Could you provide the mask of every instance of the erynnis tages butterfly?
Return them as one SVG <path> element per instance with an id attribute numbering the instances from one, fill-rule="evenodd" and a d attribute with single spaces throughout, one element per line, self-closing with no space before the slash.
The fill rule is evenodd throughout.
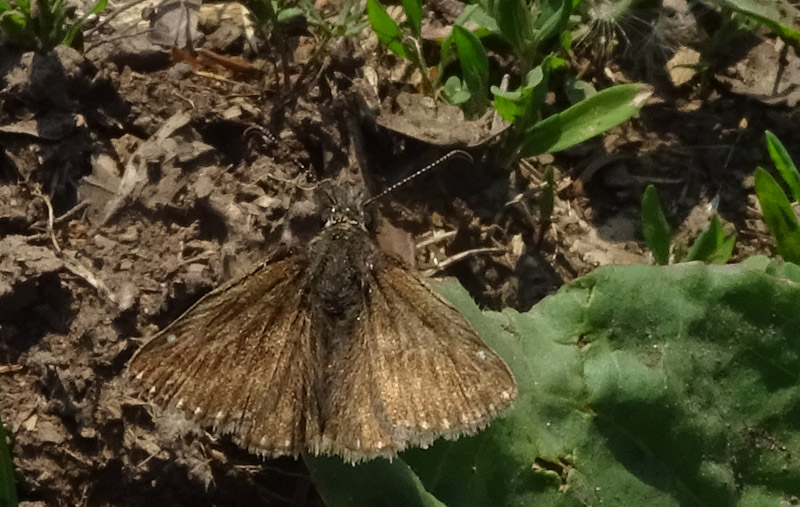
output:
<path id="1" fill-rule="evenodd" d="M 181 409 L 188 417 L 223 434 L 231 434 L 237 444 L 264 457 L 310 453 L 339 455 L 349 463 L 394 455 L 409 446 L 426 446 L 439 437 L 453 439 L 479 431 L 511 404 L 518 391 L 513 376 L 503 360 L 484 344 L 462 315 L 401 260 L 380 250 L 365 228 L 360 199 L 353 191 L 338 191 L 327 209 L 326 225 L 305 249 L 265 262 L 246 275 L 213 290 L 145 344 L 130 360 L 129 371 L 160 406 Z"/>

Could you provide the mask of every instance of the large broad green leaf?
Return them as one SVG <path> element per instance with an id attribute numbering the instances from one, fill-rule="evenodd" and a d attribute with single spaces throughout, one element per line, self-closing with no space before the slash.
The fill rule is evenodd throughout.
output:
<path id="1" fill-rule="evenodd" d="M 614 86 L 604 90 L 569 108 L 560 113 L 550 116 L 531 127 L 526 134 L 520 156 L 525 157 L 548 152 L 557 152 L 573 146 L 626 121 L 637 113 L 652 93 L 651 89 L 646 85 L 638 84 L 627 84 Z"/>
<path id="2" fill-rule="evenodd" d="M 799 279 L 797 265 L 778 266 L 758 259 L 745 265 L 712 266 L 691 263 L 662 267 L 636 265 L 602 268 L 545 299 L 526 315 L 513 311 L 482 313 L 458 284 L 442 285 L 442 292 L 462 311 L 486 341 L 509 362 L 520 388 L 514 407 L 482 433 L 452 442 L 441 440 L 428 450 L 409 450 L 391 463 L 385 460 L 352 467 L 329 457 L 308 459 L 314 481 L 330 506 L 416 505 L 481 506 L 768 506 L 791 505 L 800 494 L 800 338 L 800 284 L 775 275 L 792 272 Z"/>
<path id="3" fill-rule="evenodd" d="M 5 507 L 13 507 L 17 505 L 17 499 L 13 465 L 7 439 L 7 433 L 0 420 L 0 506 Z"/>
<path id="4" fill-rule="evenodd" d="M 776 241 L 778 251 L 786 260 L 796 263 L 800 263 L 800 226 L 789 201 L 782 188 L 768 172 L 759 166 L 755 172 L 755 191 L 764 215 L 764 220 Z"/>

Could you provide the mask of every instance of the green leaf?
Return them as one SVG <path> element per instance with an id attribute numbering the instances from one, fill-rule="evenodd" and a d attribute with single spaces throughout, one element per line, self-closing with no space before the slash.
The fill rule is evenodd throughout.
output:
<path id="1" fill-rule="evenodd" d="M 381 4 L 376 0 L 367 0 L 367 12 L 369 21 L 380 42 L 384 44 L 387 48 L 401 58 L 408 58 L 408 54 L 403 44 L 403 35 L 398 25 Z"/>
<path id="2" fill-rule="evenodd" d="M 627 84 L 616 86 L 603 90 L 581 102 L 572 106 L 560 113 L 551 116 L 537 123 L 525 133 L 520 156 L 526 157 L 548 152 L 557 152 L 573 146 L 624 122 L 636 114 L 652 93 L 648 85 L 638 84 Z"/>
<path id="3" fill-rule="evenodd" d="M 340 458 L 332 457 L 304 455 L 304 460 L 318 492 L 327 506 L 370 507 L 381 505 L 394 505 L 408 507 L 446 507 L 426 490 L 414 472 L 400 458 L 390 462 L 385 459 L 377 459 L 354 466 L 344 464 Z"/>
<path id="4" fill-rule="evenodd" d="M 785 260 L 795 263 L 800 262 L 800 226 L 789 201 L 782 188 L 768 172 L 759 166 L 755 172 L 755 191 L 764 215 L 764 220 L 770 232 L 775 239 L 778 251 Z"/>
<path id="5" fill-rule="evenodd" d="M 536 32 L 537 45 L 553 36 L 563 32 L 568 22 L 572 9 L 572 2 L 569 0 L 545 0 L 540 3 L 541 12 L 534 24 L 535 34 Z"/>
<path id="6" fill-rule="evenodd" d="M 409 26 L 414 36 L 420 39 L 421 35 L 421 27 L 423 15 L 421 0 L 402 0 L 402 6 L 407 18 Z"/>
<path id="7" fill-rule="evenodd" d="M 494 96 L 493 104 L 498 113 L 507 121 L 516 123 L 524 129 L 524 125 L 538 121 L 540 107 L 546 95 L 549 76 L 551 58 L 549 54 L 541 64 L 527 73 L 524 83 L 516 91 L 503 91 L 495 86 L 491 86 L 491 91 Z"/>
<path id="8" fill-rule="evenodd" d="M 766 143 L 769 154 L 779 173 L 789 188 L 794 202 L 800 202 L 800 175 L 791 157 L 786 149 L 779 139 L 772 133 L 772 132 L 765 130 Z"/>
<path id="9" fill-rule="evenodd" d="M 660 205 L 656 189 L 653 185 L 648 185 L 642 197 L 642 230 L 645 241 L 652 253 L 657 264 L 661 265 L 665 265 L 669 263 L 669 256 L 671 233 L 669 225 Z"/>
<path id="10" fill-rule="evenodd" d="M 503 38 L 512 46 L 519 56 L 523 56 L 527 54 L 529 46 L 535 43 L 533 29 L 533 18 L 532 20 L 530 9 L 524 0 L 498 0 L 495 6 L 495 16 L 497 24 Z"/>
<path id="11" fill-rule="evenodd" d="M 800 11 L 791 3 L 785 0 L 773 0 L 768 2 L 759 0 L 712 0 L 712 2 L 737 12 L 753 20 L 769 29 L 784 39 L 796 48 L 800 48 L 800 32 L 794 24 L 800 15 Z"/>
<path id="12" fill-rule="evenodd" d="M 477 4 L 472 5 L 467 5 L 464 10 L 455 21 L 453 25 L 464 25 L 470 21 L 476 24 L 479 28 L 475 34 L 482 37 L 491 33 L 502 36 L 496 21 L 487 11 Z"/>
<path id="13" fill-rule="evenodd" d="M 716 214 L 712 216 L 708 227 L 699 235 L 693 244 L 685 260 L 686 262 L 695 261 L 703 261 L 708 263 L 725 264 L 729 260 L 732 253 L 735 242 L 735 236 L 733 235 L 726 237 L 723 226 Z"/>
<path id="14" fill-rule="evenodd" d="M 280 24 L 294 19 L 295 18 L 303 17 L 305 15 L 305 11 L 299 7 L 292 7 L 288 8 L 277 10 L 277 20 Z"/>
<path id="15" fill-rule="evenodd" d="M 463 81 L 470 93 L 470 113 L 479 116 L 486 110 L 488 103 L 487 93 L 489 88 L 489 66 L 487 54 L 480 40 L 468 30 L 456 24 L 452 33 L 455 46 L 460 62 Z"/>
<path id="16" fill-rule="evenodd" d="M 564 288 L 524 314 L 508 309 L 501 313 L 480 311 L 458 282 L 440 285 L 440 292 L 465 315 L 485 341 L 505 358 L 515 375 L 520 391 L 513 408 L 479 434 L 454 441 L 438 440 L 429 450 L 408 450 L 390 464 L 384 461 L 354 467 L 333 461 L 338 470 L 317 471 L 311 463 L 312 478 L 329 507 L 434 505 L 431 495 L 444 505 L 461 507 L 532 506 L 540 507 L 617 506 L 697 507 L 777 506 L 800 494 L 800 427 L 796 424 L 800 402 L 800 311 L 800 286 L 771 272 L 769 264 L 714 266 L 694 263 L 662 267 L 635 265 L 602 268 Z M 339 488 L 339 495 L 328 495 L 329 488 Z"/>
<path id="17" fill-rule="evenodd" d="M 109 0 L 97 0 L 90 10 L 85 13 L 82 18 L 71 26 L 64 37 L 60 42 L 62 44 L 68 46 L 72 46 L 75 38 L 91 15 L 95 14 L 99 14 L 106 9 Z"/>
<path id="18" fill-rule="evenodd" d="M 17 504 L 17 499 L 14 472 L 10 449 L 8 443 L 8 435 L 0 420 L 0 506 L 5 507 L 15 507 Z"/>

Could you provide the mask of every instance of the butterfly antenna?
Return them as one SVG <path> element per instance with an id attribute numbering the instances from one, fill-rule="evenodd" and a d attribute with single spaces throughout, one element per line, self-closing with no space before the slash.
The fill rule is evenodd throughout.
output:
<path id="1" fill-rule="evenodd" d="M 460 157 L 473 163 L 473 159 L 471 155 L 465 151 L 461 150 L 452 150 L 438 159 L 416 171 L 410 175 L 396 182 L 378 194 L 366 200 L 363 204 L 364 207 L 391 193 L 416 178 L 443 164 L 454 157 Z"/>

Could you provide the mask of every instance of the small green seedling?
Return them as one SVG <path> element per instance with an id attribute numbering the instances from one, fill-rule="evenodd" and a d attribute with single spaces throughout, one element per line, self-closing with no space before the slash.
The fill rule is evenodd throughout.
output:
<path id="1" fill-rule="evenodd" d="M 755 191 L 764 215 L 764 220 L 771 234 L 775 238 L 778 252 L 787 261 L 800 264 L 800 225 L 793 209 L 791 201 L 779 183 L 763 168 L 759 166 L 755 172 Z M 778 138 L 769 131 L 765 131 L 766 143 L 769 154 L 777 170 L 789 189 L 789 194 L 794 202 L 800 202 L 800 174 L 788 152 Z"/>
<path id="2" fill-rule="evenodd" d="M 445 99 L 461 108 L 469 118 L 481 117 L 489 105 L 489 91 L 493 97 L 491 104 L 501 117 L 513 124 L 498 158 L 498 167 L 509 167 L 521 158 L 567 149 L 628 120 L 640 110 L 651 93 L 650 87 L 640 84 L 619 85 L 596 93 L 592 90 L 571 94 L 578 101 L 560 113 L 544 117 L 545 98 L 554 85 L 550 79 L 554 71 L 565 69 L 565 61 L 552 53 L 541 57 L 540 53 L 545 43 L 563 37 L 572 3 L 560 0 L 548 0 L 540 4 L 529 4 L 524 0 L 504 0 L 495 2 L 480 0 L 466 8 L 456 21 L 450 35 L 442 41 L 437 76 L 443 83 L 441 93 Z M 421 7 L 418 0 L 407 0 L 402 3 L 408 19 L 402 26 L 397 24 L 376 0 L 368 0 L 367 9 L 370 22 L 380 41 L 397 55 L 415 62 L 426 80 L 427 70 L 420 51 L 421 23 Z M 515 54 L 521 68 L 527 69 L 515 89 L 508 91 L 492 85 L 489 58 L 481 38 L 494 35 L 506 41 Z M 447 72 L 456 60 L 460 67 L 460 74 L 448 76 Z M 439 81 L 432 83 L 424 81 L 424 86 L 438 89 Z M 571 91 L 578 90 L 574 82 Z"/>
<path id="3" fill-rule="evenodd" d="M 409 60 L 421 73 L 424 92 L 429 95 L 433 95 L 434 88 L 428 74 L 428 67 L 425 61 L 422 49 L 422 0 L 402 0 L 402 7 L 406 15 L 406 21 L 399 25 L 394 20 L 377 0 L 367 0 L 367 14 L 370 25 L 381 43 L 385 45 L 391 52 L 402 58 Z"/>
<path id="4" fill-rule="evenodd" d="M 91 8 L 80 18 L 76 20 L 76 7 L 65 5 L 65 0 L 0 0 L 0 36 L 8 43 L 26 50 L 35 50 L 44 54 L 59 45 L 82 47 L 82 28 L 90 16 L 98 14 L 106 8 L 108 0 L 97 0 Z"/>
<path id="5" fill-rule="evenodd" d="M 642 230 L 645 241 L 652 253 L 655 261 L 659 265 L 669 265 L 672 239 L 672 234 L 666 218 L 660 205 L 656 189 L 653 185 L 648 185 L 643 195 L 642 202 Z M 732 255 L 735 242 L 735 234 L 726 234 L 723 225 L 715 213 L 706 229 L 697 237 L 686 255 L 681 257 L 677 262 L 703 261 L 708 264 L 726 264 Z"/>

